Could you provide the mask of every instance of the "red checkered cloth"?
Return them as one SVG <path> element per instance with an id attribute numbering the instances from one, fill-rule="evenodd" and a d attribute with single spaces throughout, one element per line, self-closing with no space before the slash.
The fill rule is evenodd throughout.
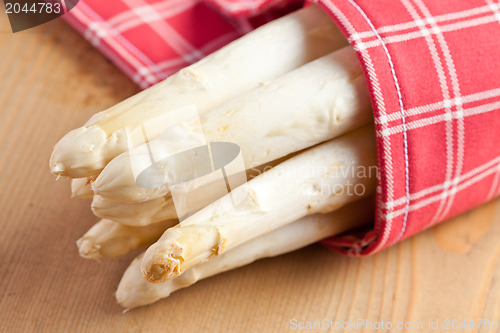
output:
<path id="1" fill-rule="evenodd" d="M 367 255 L 387 247 L 422 230 L 492 199 L 500 194 L 500 3 L 493 0 L 315 0 L 335 20 L 355 49 L 363 67 L 370 91 L 376 126 L 379 175 L 377 190 L 377 212 L 373 229 L 364 233 L 332 238 L 322 241 L 325 246 L 350 255 Z M 69 22 L 143 88 L 153 84 L 220 47 L 260 24 L 292 9 L 295 1 L 263 0 L 207 0 L 203 2 L 191 0 L 133 0 L 113 1 L 83 0 L 65 16 Z"/>
<path id="2" fill-rule="evenodd" d="M 208 0 L 203 2 L 196 0 L 81 0 L 73 9 L 63 16 L 65 20 L 119 67 L 129 77 L 143 89 L 155 84 L 184 67 L 197 61 L 237 38 L 259 26 L 300 7 L 302 2 L 296 0 L 264 1 L 236 1 Z M 218 5 L 223 6 L 225 13 L 235 13 L 231 18 L 212 8 Z M 269 10 L 261 13 L 264 8 Z"/>

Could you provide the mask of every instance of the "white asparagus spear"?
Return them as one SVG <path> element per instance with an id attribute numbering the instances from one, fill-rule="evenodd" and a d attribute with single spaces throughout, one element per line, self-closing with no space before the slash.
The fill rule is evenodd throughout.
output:
<path id="1" fill-rule="evenodd" d="M 167 228 L 177 224 L 178 220 L 168 220 L 142 227 L 134 227 L 128 226 L 109 220 L 103 219 L 98 222 L 81 237 L 77 242 L 80 255 L 85 258 L 92 259 L 110 258 L 124 255 L 143 246 L 150 245 L 158 239 Z"/>
<path id="2" fill-rule="evenodd" d="M 95 180 L 95 177 L 86 177 L 84 178 L 78 178 L 72 179 L 71 184 L 71 198 L 76 198 L 74 197 L 85 199 L 92 200 L 93 198 L 94 193 L 92 189 L 91 182 Z"/>
<path id="3" fill-rule="evenodd" d="M 201 122 L 207 141 L 231 142 L 239 145 L 246 167 L 262 164 L 333 138 L 368 123 L 372 120 L 370 101 L 362 70 L 354 50 L 350 46 L 344 48 L 311 62 L 272 81 L 268 84 L 245 93 L 202 115 Z M 157 155 L 167 155 L 161 151 L 167 146 L 158 144 L 153 140 L 154 148 L 148 148 L 144 145 L 120 155 L 108 164 L 93 183 L 94 192 L 112 200 L 132 202 L 165 196 L 169 190 L 167 186 L 149 189 L 138 185 L 135 178 L 137 173 L 132 166 L 148 164 L 151 149 Z"/>
<path id="4" fill-rule="evenodd" d="M 371 194 L 375 191 L 376 175 L 376 160 L 374 131 L 372 126 L 366 126 L 338 138 L 309 149 L 301 153 L 235 189 L 225 196 L 191 216 L 178 225 L 167 230 L 158 241 L 147 250 L 142 262 L 142 271 L 149 282 L 161 282 L 175 277 L 198 264 L 252 239 L 264 234 L 307 215 L 320 212 L 324 213 L 329 212 L 357 199 Z"/>
<path id="5" fill-rule="evenodd" d="M 175 206 L 171 196 L 169 195 L 154 199 L 140 202 L 125 202 L 110 200 L 98 195 L 94 195 L 91 207 L 94 214 L 100 218 L 107 219 L 127 225 L 134 226 L 142 226 L 166 220 L 178 218 Z M 202 208 L 220 197 L 216 191 L 205 191 L 204 196 L 201 200 L 195 200 L 196 198 L 189 200 L 190 209 L 194 212 Z M 251 179 L 257 176 L 284 161 L 291 156 L 287 156 L 254 168 L 247 170 L 247 179 Z"/>
<path id="6" fill-rule="evenodd" d="M 233 42 L 196 63 L 171 76 L 164 81 L 138 94 L 107 110 L 93 116 L 85 125 L 66 134 L 55 146 L 50 163 L 53 174 L 74 177 L 84 177 L 96 174 L 113 158 L 123 152 L 144 142 L 137 137 L 129 135 L 143 123 L 163 115 L 164 120 L 155 122 L 156 130 L 148 133 L 150 139 L 162 133 L 164 128 L 169 127 L 168 112 L 189 105 L 195 104 L 198 112 L 202 113 L 260 84 L 276 77 L 347 44 L 342 34 L 324 11 L 313 5 L 271 22 Z"/>
<path id="7" fill-rule="evenodd" d="M 99 217 L 105 219 L 109 219 L 130 226 L 143 226 L 170 219 L 177 219 L 177 215 L 173 201 L 170 195 L 147 201 L 134 203 L 120 202 L 107 199 L 95 194 L 91 206 L 91 208 L 94 214 Z"/>
<path id="8" fill-rule="evenodd" d="M 241 245 L 209 261 L 194 267 L 178 277 L 162 283 L 149 283 L 143 277 L 141 270 L 141 262 L 143 254 L 137 257 L 126 270 L 120 282 L 116 292 L 116 297 L 119 304 L 128 309 L 153 303 L 160 299 L 167 297 L 173 292 L 182 288 L 187 287 L 205 278 L 243 266 L 262 258 L 275 256 L 296 250 L 328 237 L 339 234 L 347 230 L 351 230 L 371 222 L 374 215 L 374 197 L 369 197 L 352 203 L 334 212 L 327 214 L 317 214 L 305 217 Z"/>

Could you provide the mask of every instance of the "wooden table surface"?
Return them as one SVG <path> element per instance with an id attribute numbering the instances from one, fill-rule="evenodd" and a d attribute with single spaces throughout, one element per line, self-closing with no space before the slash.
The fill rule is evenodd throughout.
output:
<path id="1" fill-rule="evenodd" d="M 325 319 L 341 322 L 358 319 L 380 324 L 389 322 L 395 327 L 389 332 L 474 332 L 477 328 L 444 330 L 445 320 L 498 319 L 500 314 L 500 200 L 496 200 L 368 258 L 347 258 L 316 245 L 276 258 L 262 260 L 248 266 L 209 279 L 175 293 L 163 301 L 125 313 L 115 301 L 114 292 L 122 273 L 135 254 L 117 259 L 95 262 L 79 258 L 75 242 L 97 219 L 92 215 L 87 200 L 70 199 L 69 180 L 56 181 L 49 171 L 48 162 L 53 144 L 67 131 L 83 124 L 93 113 L 112 105 L 137 92 L 138 88 L 98 52 L 59 19 L 34 29 L 11 34 L 3 16 L 0 25 L 0 181 L 0 332 L 76 332 L 106 332 L 115 331 L 148 332 L 240 331 L 279 332 L 292 330 L 291 321 L 317 321 Z M 432 330 L 427 326 L 430 319 L 439 321 L 439 330 Z M 347 332 L 384 332 L 366 327 Z M 396 329 L 399 322 L 415 327 L 407 330 Z M 497 331 L 482 328 L 480 332 Z"/>

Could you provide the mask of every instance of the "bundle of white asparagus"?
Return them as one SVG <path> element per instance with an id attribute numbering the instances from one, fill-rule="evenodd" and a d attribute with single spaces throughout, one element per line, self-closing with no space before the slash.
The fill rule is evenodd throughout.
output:
<path id="1" fill-rule="evenodd" d="M 94 116 L 83 126 L 68 133 L 55 146 L 49 165 L 54 175 L 72 177 L 72 196 L 91 199 L 92 212 L 102 219 L 77 241 L 81 256 L 95 259 L 120 256 L 144 246 L 150 247 L 134 260 L 124 274 L 116 294 L 119 303 L 126 308 L 149 304 L 199 280 L 262 258 L 285 253 L 370 222 L 373 215 L 373 197 L 376 181 L 376 153 L 368 91 L 355 53 L 327 15 L 315 6 L 309 6 L 265 25 L 150 88 Z"/>

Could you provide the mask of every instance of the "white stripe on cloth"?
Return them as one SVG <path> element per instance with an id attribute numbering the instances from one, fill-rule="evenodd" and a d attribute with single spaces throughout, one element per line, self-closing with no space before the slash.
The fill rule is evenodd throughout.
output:
<path id="1" fill-rule="evenodd" d="M 493 9 L 489 6 L 484 6 L 476 8 L 469 9 L 457 12 L 448 13 L 440 15 L 434 16 L 433 18 L 436 23 L 451 21 L 474 16 L 481 14 L 487 13 Z M 393 25 L 385 26 L 378 28 L 377 31 L 378 33 L 383 34 L 391 32 L 398 32 L 406 30 L 416 29 L 419 26 L 426 23 L 423 21 L 408 21 L 410 22 L 401 23 Z M 374 32 L 370 30 L 358 33 L 359 37 L 363 39 L 366 38 L 375 37 Z"/>
<path id="2" fill-rule="evenodd" d="M 497 166 L 497 168 L 496 173 L 489 192 L 487 198 L 489 200 L 493 199 L 497 193 L 500 189 L 499 187 L 500 173 L 500 162 Z"/>
<path id="3" fill-rule="evenodd" d="M 489 15 L 464 21 L 457 22 L 446 25 L 440 26 L 440 32 L 446 32 L 457 31 L 472 27 L 474 27 L 491 23 L 496 22 L 496 16 L 491 14 Z M 424 37 L 430 34 L 431 35 L 438 33 L 428 29 L 426 30 L 422 30 L 391 36 L 385 37 L 382 39 L 385 44 L 388 44 L 402 42 Z M 380 46 L 380 41 L 377 39 L 373 40 L 364 42 L 364 47 L 369 49 L 370 48 Z"/>
<path id="4" fill-rule="evenodd" d="M 203 46 L 203 47 L 199 50 L 205 54 L 211 53 L 220 47 L 226 44 L 240 36 L 237 32 L 232 31 L 223 35 L 212 40 L 208 43 Z M 186 65 L 186 61 L 181 58 L 176 58 L 172 59 L 169 59 L 165 61 L 159 63 L 155 66 L 166 73 L 165 78 L 167 77 L 169 73 L 178 69 L 179 65 Z"/>
<path id="5" fill-rule="evenodd" d="M 239 32 L 242 34 L 245 34 L 253 30 L 253 27 L 250 22 L 246 17 L 240 17 L 242 18 L 237 18 L 236 20 L 238 23 Z"/>
<path id="6" fill-rule="evenodd" d="M 112 19 L 108 21 L 118 31 L 123 32 L 136 27 L 142 24 L 161 20 L 165 20 L 190 9 L 198 2 L 196 1 L 176 0 L 172 1 L 157 3 L 148 7 L 141 7 L 131 8 L 120 17 L 115 20 Z"/>
<path id="7" fill-rule="evenodd" d="M 488 4 L 488 8 L 493 12 L 498 22 L 500 23 L 500 4 L 498 4 L 491 0 L 486 0 L 487 4 Z"/>
<path id="8" fill-rule="evenodd" d="M 473 169 L 457 178 L 452 180 L 453 182 L 460 183 L 491 169 L 491 168 L 496 169 L 500 164 L 500 156 L 499 156 Z M 410 195 L 410 201 L 417 201 L 422 198 L 435 192 L 441 191 L 450 184 L 440 183 L 441 184 L 434 185 L 415 193 Z M 402 197 L 391 203 L 391 207 L 397 207 L 405 203 L 405 197 Z M 383 204 L 383 208 L 386 208 L 387 203 Z"/>
<path id="9" fill-rule="evenodd" d="M 249 0 L 233 2 L 234 1 L 218 0 L 216 1 L 215 1 L 219 6 L 225 8 L 228 12 L 245 11 L 252 11 L 257 9 L 259 5 L 260 5 L 265 1 L 259 0 L 261 1 L 255 1 Z"/>
<path id="10" fill-rule="evenodd" d="M 259 9 L 262 10 L 262 7 L 270 8 L 284 1 L 282 0 L 245 0 L 241 1 L 241 0 L 237 1 L 225 0 L 216 0 L 215 3 L 220 7 L 224 8 L 229 13 L 233 12 L 237 13 L 242 12 L 247 12 L 246 15 L 249 16 L 255 14 Z"/>
<path id="11" fill-rule="evenodd" d="M 440 110 L 444 108 L 445 106 L 448 107 L 456 106 L 457 103 L 461 102 L 463 106 L 464 105 L 471 103 L 493 98 L 500 96 L 500 88 L 499 88 L 478 92 L 471 94 L 462 96 L 460 101 L 454 99 L 450 99 L 437 102 L 421 106 L 415 107 L 405 110 L 406 117 L 416 116 L 431 112 Z M 400 113 L 392 113 L 387 116 L 386 122 L 390 122 L 395 121 L 400 119 Z M 380 119 L 376 119 L 376 123 L 380 121 Z"/>
<path id="12" fill-rule="evenodd" d="M 196 0 L 168 0 L 170 1 L 159 2 L 150 4 L 150 7 L 164 18 L 168 18 L 173 16 L 182 11 L 184 11 L 194 6 L 198 1 Z M 129 29 L 133 28 L 145 22 L 140 18 L 136 14 L 133 9 L 129 9 L 129 10 L 119 13 L 108 19 L 106 21 L 118 31 L 122 32 Z M 134 9 L 140 11 L 142 7 L 137 7 Z"/>
<path id="13" fill-rule="evenodd" d="M 463 165 L 464 153 L 465 128 L 463 116 L 463 109 L 461 99 L 460 87 L 458 78 L 452 56 L 450 52 L 449 47 L 439 27 L 432 18 L 432 15 L 422 0 L 413 0 L 413 1 L 424 15 L 427 22 L 431 22 L 431 29 L 437 33 L 435 33 L 444 58 L 448 73 L 451 80 L 452 90 L 453 93 L 452 100 L 459 101 L 456 105 L 456 114 L 457 130 L 456 137 L 457 135 L 456 154 L 456 163 L 454 179 L 455 179 L 461 174 Z M 438 221 L 442 220 L 448 213 L 454 201 L 454 194 L 453 194 L 447 198 L 447 202 L 441 211 L 441 203 L 434 217 L 431 221 L 431 224 L 435 224 Z M 451 115 L 450 126 L 453 132 L 453 123 L 454 119 L 453 114 L 446 112 Z M 452 182 L 452 188 L 455 188 L 457 184 Z"/>
<path id="14" fill-rule="evenodd" d="M 121 34 L 117 32 L 103 20 L 103 18 L 83 2 L 71 10 L 75 17 L 88 26 L 92 22 L 102 22 L 103 26 L 111 33 L 106 36 L 106 43 L 109 45 L 100 45 L 101 50 L 105 55 L 110 57 L 121 68 L 131 77 L 136 73 L 139 68 L 147 66 L 148 67 L 155 71 L 155 64 L 143 53 L 133 45 L 125 38 Z M 148 86 L 147 82 L 139 79 L 134 81 L 142 88 L 144 88 Z"/>
<path id="15" fill-rule="evenodd" d="M 204 57 L 204 54 L 192 45 L 170 25 L 165 21 L 161 21 L 161 16 L 156 13 L 152 7 L 142 0 L 123 0 L 130 8 L 135 8 L 138 4 L 144 9 L 139 12 L 134 12 L 141 17 L 151 15 L 160 17 L 160 19 L 155 21 L 145 22 L 156 34 L 180 56 L 187 62 L 190 63 L 194 62 Z"/>
<path id="16" fill-rule="evenodd" d="M 498 164 L 468 180 L 462 183 L 458 182 L 458 186 L 452 188 L 444 191 L 438 194 L 410 205 L 410 211 L 416 210 L 433 203 L 439 200 L 443 200 L 447 197 L 451 195 L 455 195 L 459 192 L 473 185 L 482 180 L 488 176 L 498 171 Z M 404 208 L 396 211 L 394 214 L 395 217 L 402 215 L 405 210 Z M 445 188 L 449 188 L 449 184 L 445 185 L 441 185 Z"/>
<path id="17" fill-rule="evenodd" d="M 407 122 L 407 129 L 412 130 L 427 126 L 433 125 L 445 121 L 449 122 L 454 119 L 459 119 L 476 115 L 497 111 L 500 109 L 500 101 L 496 101 L 491 103 L 483 104 L 474 107 L 466 108 L 460 111 L 454 111 L 450 113 L 437 115 L 419 119 L 413 121 Z M 381 134 L 377 133 L 377 135 L 382 135 L 389 136 L 400 133 L 404 130 L 401 125 L 396 125 L 389 128 L 387 132 Z"/>
<path id="18" fill-rule="evenodd" d="M 450 89 L 447 80 L 445 71 L 442 64 L 440 54 L 432 36 L 426 26 L 420 25 L 419 27 L 424 35 L 433 62 L 440 86 L 443 99 L 448 101 L 450 98 Z M 445 114 L 449 115 L 450 120 L 446 122 L 446 138 L 445 142 L 446 154 L 446 159 L 445 176 L 447 182 L 452 176 L 454 159 L 453 150 L 453 129 L 451 119 L 452 119 L 451 112 L 452 112 L 450 107 L 444 107 Z M 416 9 L 409 0 L 400 0 L 412 18 L 416 21 L 424 21 L 418 13 Z M 409 196 L 407 196 L 406 206 L 409 207 Z M 398 242 L 401 237 L 396 238 L 393 243 Z"/>

